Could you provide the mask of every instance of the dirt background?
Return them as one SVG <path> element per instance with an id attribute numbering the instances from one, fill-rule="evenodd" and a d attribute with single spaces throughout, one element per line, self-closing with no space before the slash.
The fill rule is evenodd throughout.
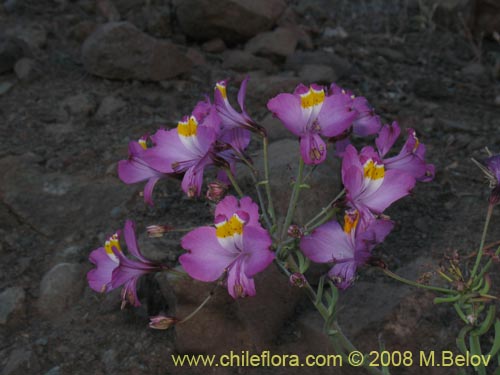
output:
<path id="1" fill-rule="evenodd" d="M 345 0 L 255 1 L 250 8 L 235 0 L 200 1 L 78 0 L 7 0 L 0 4 L 0 366 L 3 374 L 92 374 L 247 373 L 247 368 L 173 368 L 170 353 L 225 353 L 232 349 L 304 354 L 329 352 L 330 348 L 321 333 L 321 321 L 298 290 L 292 290 L 277 272 L 270 271 L 257 279 L 258 298 L 232 302 L 222 292 L 191 324 L 166 332 L 147 329 L 148 316 L 163 312 L 183 315 L 202 300 L 208 286 L 197 283 L 170 284 L 163 275 L 143 278 L 139 292 L 142 307 L 120 311 L 119 294 L 98 295 L 86 286 L 85 274 L 91 267 L 87 256 L 129 217 L 137 222 L 142 249 L 148 256 L 174 265 L 181 252 L 178 235 L 148 241 L 143 231 L 146 225 L 162 223 L 185 228 L 210 222 L 211 214 L 204 199 L 189 201 L 180 191 L 177 181 L 161 181 L 155 190 L 155 208 L 146 207 L 140 195 L 142 184 L 126 186 L 116 176 L 116 161 L 126 157 L 128 141 L 163 126 L 173 126 L 206 94 L 211 94 L 215 81 L 231 77 L 230 94 L 234 103 L 239 82 L 249 74 L 247 106 L 252 116 L 266 126 L 271 133 L 272 171 L 280 176 L 272 185 L 283 203 L 295 163 L 288 157 L 298 146 L 265 109 L 265 102 L 280 91 L 291 91 L 298 82 L 338 83 L 367 98 L 386 122 L 397 120 L 403 128 L 414 127 L 427 147 L 427 159 L 436 165 L 435 181 L 417 186 L 413 195 L 394 205 L 388 213 L 398 225 L 378 252 L 391 269 L 411 279 L 436 268 L 444 255 L 454 250 L 465 256 L 479 244 L 489 188 L 469 157 L 484 158 L 484 146 L 500 152 L 500 45 L 493 31 L 500 31 L 500 8 L 495 1 L 445 1 L 435 8 L 431 2 L 404 0 L 349 1 Z M 353 341 L 366 350 L 378 350 L 380 340 L 391 350 L 455 350 L 454 338 L 461 324 L 450 307 L 432 305 L 432 296 L 392 282 L 375 269 L 363 269 L 355 286 L 343 294 L 338 318 Z M 307 196 L 307 209 L 298 215 L 306 218 L 338 189 L 338 178 L 321 170 L 311 183 L 320 193 Z M 499 239 L 500 213 L 496 209 L 488 242 Z M 290 368 L 258 368 L 253 373 L 290 373 Z M 456 369 L 425 368 L 428 374 L 454 374 Z M 337 369 L 301 369 L 301 373 L 343 373 Z M 423 368 L 395 369 L 395 374 L 422 374 Z M 177 299 L 171 296 L 171 289 L 181 293 Z M 326 165 L 336 165 L 332 156 Z M 256 147 L 251 155 L 258 160 Z"/>

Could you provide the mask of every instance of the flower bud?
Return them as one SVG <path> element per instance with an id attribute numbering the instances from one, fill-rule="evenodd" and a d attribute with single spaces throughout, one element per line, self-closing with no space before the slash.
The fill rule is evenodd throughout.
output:
<path id="1" fill-rule="evenodd" d="M 294 273 L 290 276 L 289 281 L 291 286 L 293 286 L 301 288 L 305 286 L 307 282 L 307 281 L 304 275 L 300 273 Z"/>
<path id="2" fill-rule="evenodd" d="M 149 237 L 156 238 L 162 237 L 164 234 L 174 229 L 173 227 L 164 225 L 151 225 L 146 228 Z"/>
<path id="3" fill-rule="evenodd" d="M 494 206 L 500 203 L 500 185 L 498 185 L 491 191 L 489 199 L 489 205 L 490 203 L 493 207 Z"/>
<path id="4" fill-rule="evenodd" d="M 287 232 L 290 237 L 299 239 L 300 238 L 303 236 L 303 232 L 301 228 L 298 225 L 294 224 L 292 225 L 290 225 Z"/>
<path id="5" fill-rule="evenodd" d="M 178 318 L 161 315 L 157 315 L 159 316 L 150 317 L 150 320 L 149 327 L 153 329 L 164 330 L 168 329 L 174 325 L 180 320 L 176 319 Z"/>
<path id="6" fill-rule="evenodd" d="M 221 200 L 223 199 L 227 192 L 228 188 L 228 186 L 222 182 L 218 181 L 216 181 L 208 184 L 208 189 L 206 195 L 207 199 L 212 202 L 217 203 Z"/>

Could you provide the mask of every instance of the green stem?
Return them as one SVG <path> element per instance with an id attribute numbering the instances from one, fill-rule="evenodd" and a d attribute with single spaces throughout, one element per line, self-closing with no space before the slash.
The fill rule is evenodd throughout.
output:
<path id="1" fill-rule="evenodd" d="M 330 327 L 337 332 L 335 335 L 328 335 L 334 347 L 335 351 L 343 357 L 347 365 L 348 363 L 345 357 L 346 357 L 345 352 L 349 353 L 354 351 L 358 351 L 349 339 L 345 335 L 336 321 L 334 321 Z M 305 289 L 310 300 L 326 322 L 329 318 L 329 314 L 327 309 L 322 302 L 316 303 L 317 299 L 317 296 L 315 291 L 308 282 L 306 282 Z M 382 375 L 382 372 L 378 368 L 369 366 L 369 364 L 365 361 L 362 366 L 372 375 Z M 293 272 L 299 272 L 298 267 L 293 257 L 289 256 L 287 260 L 287 264 Z M 276 263 L 281 270 L 289 277 L 291 274 L 289 270 L 279 261 L 275 260 Z"/>
<path id="2" fill-rule="evenodd" d="M 266 182 L 265 186 L 268 202 L 268 211 L 271 218 L 272 225 L 276 225 L 276 216 L 272 198 L 270 183 L 269 174 L 269 170 L 268 147 L 268 140 L 267 136 L 263 136 L 263 147 L 264 169 L 264 177 Z"/>
<path id="3" fill-rule="evenodd" d="M 304 160 L 300 156 L 298 171 L 295 183 L 292 192 L 283 228 L 282 229 L 281 238 L 283 241 L 286 237 L 288 229 L 293 219 L 297 203 L 300 193 L 300 186 L 302 183 L 302 178 L 304 167 Z"/>
<path id="4" fill-rule="evenodd" d="M 253 182 L 256 189 L 258 199 L 260 208 L 265 222 L 269 232 L 271 232 L 273 224 L 271 222 L 265 206 L 260 186 L 258 183 L 258 173 L 256 169 L 244 158 L 241 159 L 245 161 L 245 163 L 250 170 L 251 172 Z"/>
<path id="5" fill-rule="evenodd" d="M 228 168 L 226 169 L 225 170 L 227 175 L 231 183 L 237 192 L 241 199 L 244 195 L 236 180 L 234 176 L 229 168 Z"/>
<path id="6" fill-rule="evenodd" d="M 304 228 L 306 229 L 310 227 L 315 221 L 319 219 L 328 212 L 332 208 L 333 204 L 337 202 L 340 198 L 342 198 L 346 191 L 343 189 L 333 200 L 329 202 L 327 206 L 326 206 L 314 217 L 305 224 Z"/>
<path id="7" fill-rule="evenodd" d="M 488 229 L 494 206 L 491 203 L 488 207 L 488 209 L 481 239 L 480 247 L 479 248 L 474 267 L 471 273 L 470 279 L 471 283 L 474 279 L 482 259 L 483 253 L 484 244 L 485 242 Z"/>
<path id="8" fill-rule="evenodd" d="M 186 317 L 177 323 L 177 324 L 181 324 L 186 322 L 195 316 L 209 301 L 213 295 L 213 292 L 211 292 L 201 304 L 191 313 Z"/>
<path id="9" fill-rule="evenodd" d="M 420 288 L 448 294 L 456 294 L 456 291 L 449 289 L 426 285 L 415 282 L 402 277 L 392 272 L 387 269 L 383 269 L 383 272 L 390 277 L 401 282 L 409 285 L 412 286 Z"/>
<path id="10" fill-rule="evenodd" d="M 485 266 L 484 267 L 479 274 L 477 278 L 478 279 L 479 279 L 483 278 L 486 273 L 492 265 L 493 263 L 492 259 L 489 259 Z M 499 256 L 500 254 L 500 246 L 496 249 L 495 256 Z"/>

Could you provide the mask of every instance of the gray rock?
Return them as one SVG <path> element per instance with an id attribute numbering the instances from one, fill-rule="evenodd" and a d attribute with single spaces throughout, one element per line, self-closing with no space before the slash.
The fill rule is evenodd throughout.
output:
<path id="1" fill-rule="evenodd" d="M 105 118 L 118 112 L 122 110 L 126 107 L 127 103 L 123 100 L 117 97 L 113 96 L 106 96 L 102 101 L 96 113 L 96 118 L 101 119 Z"/>
<path id="2" fill-rule="evenodd" d="M 261 105 L 266 105 L 267 101 L 276 95 L 282 92 L 292 92 L 296 86 L 300 83 L 300 78 L 294 76 L 290 74 L 286 75 L 279 75 L 263 77 L 258 77 L 252 78 L 249 82 L 247 95 Z"/>
<path id="3" fill-rule="evenodd" d="M 19 39 L 23 41 L 34 51 L 45 47 L 47 42 L 47 32 L 45 28 L 42 24 L 38 23 L 20 23 L 17 27 L 7 30 L 6 34 L 15 38 Z"/>
<path id="4" fill-rule="evenodd" d="M 2 375 L 26 374 L 30 374 L 39 373 L 40 367 L 38 360 L 35 354 L 31 349 L 25 348 L 19 348 L 13 350 L 10 355 L 5 366 L 2 371 Z"/>
<path id="5" fill-rule="evenodd" d="M 174 5 L 176 8 L 176 16 L 183 31 L 189 36 L 196 39 L 204 40 L 208 40 L 219 37 L 226 42 L 233 43 L 248 39 L 263 31 L 269 30 L 286 8 L 286 3 L 282 0 L 255 0 L 251 1 L 241 0 L 174 0 Z"/>
<path id="6" fill-rule="evenodd" d="M 205 52 L 214 53 L 219 53 L 223 52 L 226 48 L 226 45 L 223 39 L 219 38 L 214 38 L 202 44 L 202 48 Z"/>
<path id="7" fill-rule="evenodd" d="M 338 56 L 331 52 L 323 51 L 297 51 L 286 58 L 285 68 L 300 72 L 304 65 L 323 65 L 330 66 L 338 76 L 338 78 L 341 78 L 350 72 L 351 68 L 351 64 L 345 59 Z"/>
<path id="8" fill-rule="evenodd" d="M 40 296 L 37 302 L 38 309 L 46 318 L 54 317 L 62 313 L 79 299 L 83 289 L 85 281 L 82 268 L 79 264 L 65 263 L 59 263 L 46 273 L 42 279 L 40 286 Z"/>
<path id="9" fill-rule="evenodd" d="M 105 24 L 96 30 L 85 42 L 82 47 L 82 58 L 85 69 L 95 75 L 112 79 L 136 79 L 146 81 L 159 81 L 171 78 L 191 70 L 191 62 L 178 48 L 175 44 L 169 41 L 156 39 L 142 32 L 129 22 L 114 22 Z"/>
<path id="10" fill-rule="evenodd" d="M 275 69 L 273 63 L 268 59 L 261 57 L 255 56 L 249 52 L 245 51 L 237 50 L 229 50 L 223 53 L 223 68 L 230 69 L 241 72 L 246 72 L 254 70 L 261 70 L 267 72 L 271 72 Z"/>
<path id="11" fill-rule="evenodd" d="M 260 124 L 266 129 L 268 137 L 271 142 L 277 141 L 288 138 L 297 138 L 291 132 L 286 129 L 279 119 L 272 114 L 268 113 L 264 119 L 260 121 Z"/>
<path id="12" fill-rule="evenodd" d="M 19 80 L 27 82 L 33 81 L 35 79 L 39 76 L 39 72 L 37 69 L 37 65 L 35 61 L 31 59 L 27 58 L 22 58 L 18 60 L 14 66 L 14 70 Z"/>
<path id="13" fill-rule="evenodd" d="M 5 202 L 19 219 L 47 236 L 57 235 L 62 236 L 74 233 L 77 226 L 85 226 L 90 230 L 96 229 L 104 225 L 109 225 L 109 217 L 106 213 L 110 212 L 112 208 L 120 205 L 129 200 L 134 194 L 136 187 L 127 186 L 117 179 L 110 176 L 94 179 L 66 175 L 56 172 L 48 173 L 37 164 L 37 159 L 28 154 L 20 156 L 10 156 L 0 159 L 0 168 L 3 172 L 0 176 L 0 191 Z"/>
<path id="14" fill-rule="evenodd" d="M 14 87 L 14 83 L 12 82 L 0 82 L 0 96 L 5 94 L 9 91 Z"/>
<path id="15" fill-rule="evenodd" d="M 66 112 L 68 114 L 72 116 L 81 116 L 88 117 L 92 115 L 95 111 L 97 105 L 93 95 L 86 93 L 80 93 L 73 96 L 69 97 L 62 101 L 60 105 L 60 112 L 62 113 Z"/>
<path id="16" fill-rule="evenodd" d="M 300 69 L 299 76 L 304 84 L 310 83 L 327 84 L 334 82 L 338 79 L 337 75 L 332 67 L 325 65 L 310 64 L 306 64 Z"/>
<path id="17" fill-rule="evenodd" d="M 291 29 L 283 27 L 280 27 L 272 31 L 261 33 L 248 41 L 245 47 L 245 50 L 257 55 L 277 57 L 286 57 L 292 54 L 295 50 L 297 46 L 298 40 L 297 34 Z"/>
<path id="18" fill-rule="evenodd" d="M 4 325 L 8 323 L 12 319 L 14 315 L 18 315 L 23 314 L 25 295 L 24 289 L 20 287 L 14 287 L 4 290 L 0 295 L 0 325 Z"/>

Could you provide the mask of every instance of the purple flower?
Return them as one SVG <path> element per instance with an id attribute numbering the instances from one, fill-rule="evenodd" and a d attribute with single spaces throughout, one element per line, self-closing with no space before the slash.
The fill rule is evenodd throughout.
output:
<path id="1" fill-rule="evenodd" d="M 204 102 L 200 102 L 191 116 L 185 116 L 178 124 L 176 129 L 167 130 L 159 129 L 151 138 L 155 144 L 144 157 L 153 168 L 164 173 L 184 173 L 182 184 L 183 191 L 190 197 L 200 196 L 205 167 L 213 164 L 213 148 L 219 128 L 220 120 L 212 106 L 207 112 Z"/>
<path id="2" fill-rule="evenodd" d="M 267 105 L 268 109 L 278 117 L 287 129 L 300 138 L 300 147 L 302 158 L 306 164 L 318 164 L 324 161 L 326 157 L 326 145 L 322 137 L 333 137 L 342 134 L 352 123 L 357 114 L 353 107 L 353 102 L 350 96 L 342 93 L 327 95 L 324 88 L 314 84 L 308 87 L 300 83 L 292 94 L 286 93 L 280 94 L 269 101 Z"/>
<path id="3" fill-rule="evenodd" d="M 153 272 L 157 272 L 168 268 L 161 264 L 153 262 L 145 258 L 139 250 L 135 234 L 135 224 L 128 219 L 123 230 L 124 231 L 118 231 L 109 238 L 105 243 L 104 247 L 101 247 L 91 252 L 89 259 L 96 267 L 88 272 L 87 277 L 90 287 L 94 290 L 101 293 L 108 292 L 117 288 L 123 286 L 121 294 L 122 298 L 122 308 L 128 303 L 135 306 L 140 306 L 136 291 L 136 285 L 138 280 L 142 275 Z M 129 252 L 137 259 L 135 260 L 129 259 L 124 254 L 119 242 L 122 232 Z"/>
<path id="4" fill-rule="evenodd" d="M 198 228 L 188 233 L 182 240 L 182 247 L 189 252 L 179 258 L 180 263 L 190 276 L 200 281 L 211 282 L 227 275 L 227 287 L 230 295 L 235 298 L 255 295 L 254 275 L 264 270 L 274 260 L 274 254 L 268 249 L 272 243 L 270 236 L 259 224 L 258 206 L 247 197 L 243 198 L 239 201 L 234 196 L 227 196 L 216 207 L 215 227 L 206 226 Z"/>
<path id="5" fill-rule="evenodd" d="M 248 77 L 242 81 L 239 91 L 237 99 L 241 112 L 237 112 L 230 104 L 227 95 L 227 80 L 223 80 L 216 83 L 214 90 L 214 98 L 215 106 L 220 117 L 224 130 L 237 129 L 237 128 L 246 129 L 252 131 L 261 131 L 262 128 L 255 123 L 248 114 L 245 107 L 245 103 L 246 89 L 248 81 Z M 246 132 L 247 133 L 250 138 L 250 133 Z"/>
<path id="6" fill-rule="evenodd" d="M 430 181 L 434 178 L 435 170 L 434 165 L 425 163 L 425 147 L 418 139 L 414 130 L 410 128 L 407 130 L 408 136 L 406 142 L 398 155 L 388 158 L 384 158 L 396 141 L 400 134 L 400 129 L 396 121 L 390 125 L 385 125 L 380 131 L 376 140 L 376 144 L 378 151 L 380 157 L 387 170 L 396 169 L 401 170 L 408 174 L 412 175 L 417 181 L 425 182 Z"/>
<path id="7" fill-rule="evenodd" d="M 366 222 L 374 214 L 380 214 L 395 201 L 409 194 L 416 182 L 413 176 L 397 169 L 386 170 L 385 166 L 377 154 L 372 147 L 364 147 L 359 154 L 353 146 L 349 144 L 344 154 L 342 165 L 342 181 L 347 192 L 346 197 L 349 206 L 360 211 L 362 215 L 362 220 Z"/>
<path id="8" fill-rule="evenodd" d="M 152 194 L 156 182 L 167 175 L 155 169 L 144 160 L 144 156 L 148 149 L 147 146 L 147 136 L 143 136 L 139 141 L 131 141 L 129 144 L 129 156 L 127 160 L 121 160 L 118 164 L 118 174 L 120 179 L 127 184 L 133 184 L 141 181 L 148 180 L 144 189 L 144 199 L 146 203 L 152 206 L 153 205 Z"/>
<path id="9" fill-rule="evenodd" d="M 377 133 L 381 127 L 381 121 L 379 116 L 375 114 L 374 109 L 370 105 L 365 97 L 355 97 L 351 91 L 346 91 L 333 82 L 330 87 L 330 93 L 335 95 L 342 94 L 348 94 L 353 100 L 353 107 L 356 112 L 356 116 L 353 121 L 352 130 L 354 134 L 363 137 L 369 136 Z"/>
<path id="10" fill-rule="evenodd" d="M 218 81 L 214 90 L 214 106 L 221 122 L 221 128 L 217 138 L 217 146 L 216 150 L 217 156 L 228 162 L 233 174 L 235 171 L 235 164 L 239 159 L 239 155 L 244 153 L 250 142 L 251 138 L 251 131 L 261 132 L 262 128 L 255 123 L 250 117 L 246 111 L 244 103 L 248 78 L 245 78 L 241 84 L 238 94 L 238 102 L 242 113 L 237 112 L 230 104 L 227 95 L 227 80 Z"/>
<path id="11" fill-rule="evenodd" d="M 486 168 L 481 168 L 485 173 L 490 183 L 490 187 L 493 189 L 491 193 L 489 198 L 490 204 L 495 205 L 500 203 L 500 154 L 497 154 L 488 158 L 483 161 L 483 163 Z"/>
<path id="12" fill-rule="evenodd" d="M 373 220 L 364 225 L 360 219 L 360 215 L 357 210 L 346 212 L 344 220 L 344 228 L 342 229 L 338 222 L 332 221 L 328 222 L 317 228 L 309 235 L 302 238 L 300 246 L 304 254 L 313 261 L 319 263 L 334 263 L 334 266 L 329 270 L 329 275 L 340 289 L 344 289 L 350 286 L 354 280 L 357 268 L 365 264 L 371 258 L 371 252 L 376 245 L 382 242 L 392 229 L 394 224 L 392 221 L 384 219 Z"/>

